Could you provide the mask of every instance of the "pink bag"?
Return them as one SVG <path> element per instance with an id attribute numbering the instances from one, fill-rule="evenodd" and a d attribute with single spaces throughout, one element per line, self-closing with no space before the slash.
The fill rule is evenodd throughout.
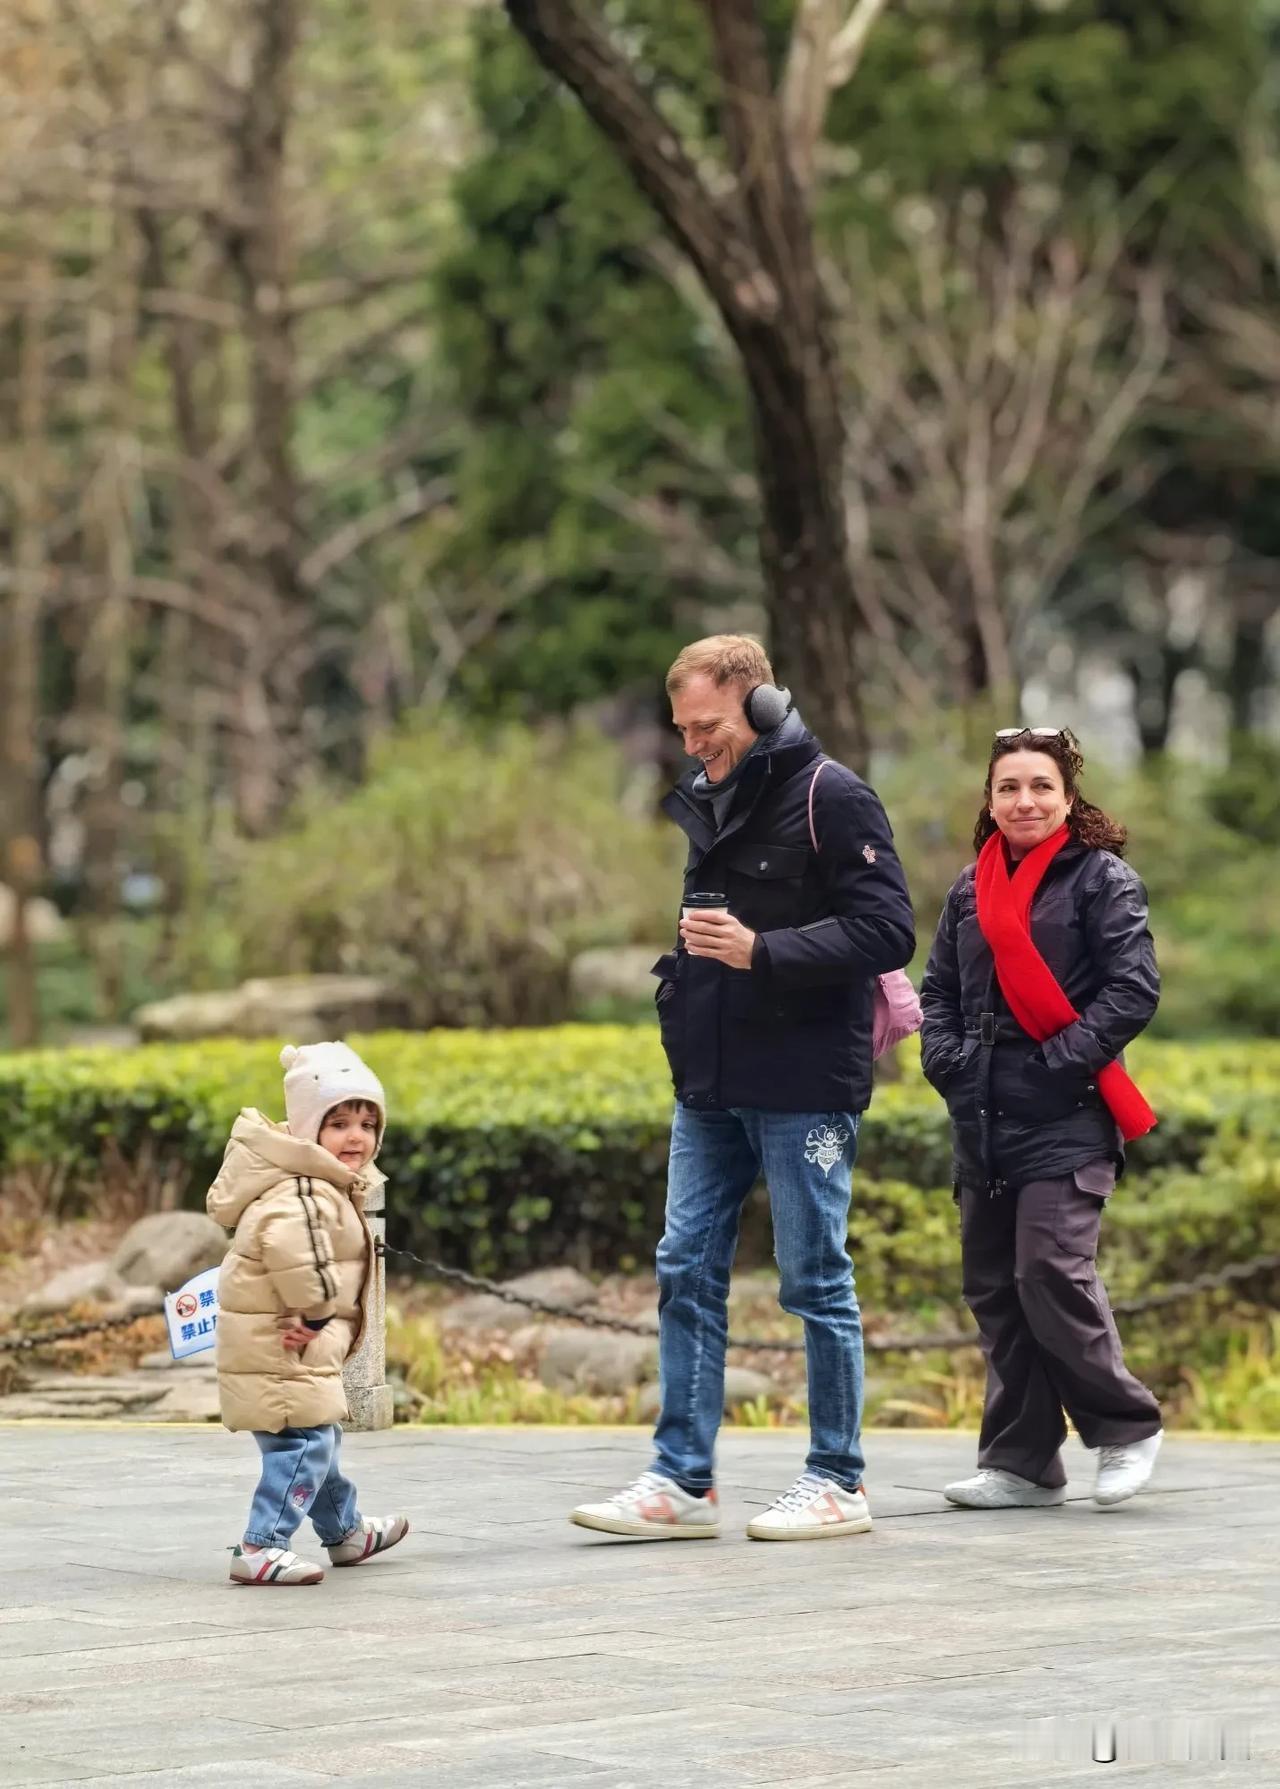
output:
<path id="1" fill-rule="evenodd" d="M 904 970 L 899 969 L 878 976 L 873 1008 L 873 1055 L 876 1059 L 921 1028 L 923 1020 L 922 1010 L 914 987 Z M 819 851 L 814 820 L 814 789 L 819 776 L 829 760 L 824 759 L 816 766 L 810 785 L 808 800 L 808 819 L 811 842 L 816 855 Z"/>

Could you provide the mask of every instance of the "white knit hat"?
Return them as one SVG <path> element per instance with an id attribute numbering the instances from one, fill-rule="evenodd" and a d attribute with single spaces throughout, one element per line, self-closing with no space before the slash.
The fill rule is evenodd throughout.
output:
<path id="1" fill-rule="evenodd" d="M 283 1080 L 288 1130 L 296 1137 L 317 1143 L 325 1115 L 334 1107 L 350 1100 L 369 1100 L 379 1113 L 378 1142 L 380 1147 L 386 1120 L 386 1099 L 382 1084 L 360 1057 L 344 1042 L 334 1041 L 301 1046 L 287 1045 L 280 1051 L 280 1061 L 286 1072 Z"/>

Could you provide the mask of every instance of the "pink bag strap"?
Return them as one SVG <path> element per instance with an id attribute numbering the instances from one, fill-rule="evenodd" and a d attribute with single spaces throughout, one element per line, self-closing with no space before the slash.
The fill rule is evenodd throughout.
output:
<path id="1" fill-rule="evenodd" d="M 920 1029 L 922 1022 L 921 1008 L 914 987 L 902 969 L 876 976 L 873 1001 L 873 1057 L 878 1058 L 888 1049 Z M 815 853 L 819 852 L 814 816 L 814 791 L 819 776 L 830 760 L 824 759 L 815 767 L 808 793 L 808 823 L 811 842 Z"/>
<path id="2" fill-rule="evenodd" d="M 819 852 L 820 848 L 817 841 L 814 818 L 814 792 L 817 781 L 821 773 L 827 766 L 830 760 L 823 758 L 816 767 L 812 777 L 808 794 L 808 824 L 812 847 L 815 853 Z"/>

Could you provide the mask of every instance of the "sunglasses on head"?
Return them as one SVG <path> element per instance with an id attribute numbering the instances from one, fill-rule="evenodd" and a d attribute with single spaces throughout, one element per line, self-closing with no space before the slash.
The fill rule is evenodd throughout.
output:
<path id="1" fill-rule="evenodd" d="M 1043 739 L 1071 739 L 1070 729 L 1059 727 L 1042 727 L 1014 726 L 996 730 L 994 738 L 999 741 L 1024 737 Z"/>

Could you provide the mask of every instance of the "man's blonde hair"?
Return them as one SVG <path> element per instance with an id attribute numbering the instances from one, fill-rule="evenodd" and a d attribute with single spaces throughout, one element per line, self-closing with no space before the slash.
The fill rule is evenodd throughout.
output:
<path id="1" fill-rule="evenodd" d="M 692 643 L 681 651 L 667 673 L 665 685 L 668 696 L 676 695 L 697 675 L 708 675 L 717 686 L 735 684 L 751 687 L 775 682 L 771 664 L 760 641 L 749 635 L 719 634 Z"/>

